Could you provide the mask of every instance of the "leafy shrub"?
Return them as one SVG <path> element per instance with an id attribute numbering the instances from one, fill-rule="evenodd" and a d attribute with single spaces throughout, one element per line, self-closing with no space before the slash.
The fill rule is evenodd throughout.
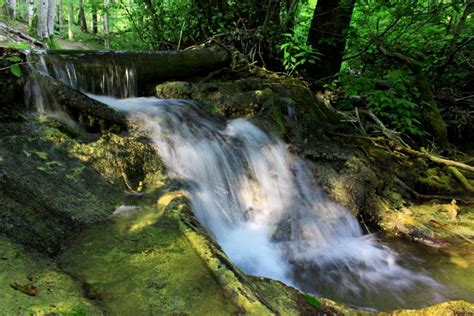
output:
<path id="1" fill-rule="evenodd" d="M 421 116 L 416 100 L 419 94 L 410 84 L 412 80 L 409 74 L 402 70 L 393 70 L 386 73 L 381 79 L 368 72 L 362 76 L 358 76 L 346 72 L 341 78 L 342 82 L 347 86 L 346 94 L 350 96 L 364 96 L 367 100 L 366 107 L 386 123 L 389 127 L 407 135 L 416 136 L 422 136 L 428 134 L 422 129 Z"/>

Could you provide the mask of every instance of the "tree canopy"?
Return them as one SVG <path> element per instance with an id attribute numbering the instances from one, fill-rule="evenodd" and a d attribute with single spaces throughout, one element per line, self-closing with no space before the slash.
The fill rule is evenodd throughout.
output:
<path id="1" fill-rule="evenodd" d="M 337 105 L 341 111 L 359 108 L 370 110 L 389 127 L 416 141 L 432 140 L 444 147 L 448 146 L 449 137 L 466 137 L 472 130 L 468 123 L 472 119 L 473 53 L 473 18 L 474 0 L 455 1 L 451 0 L 420 0 L 412 1 L 390 0 L 297 0 L 242 1 L 211 0 L 3 0 L 3 17 L 29 24 L 30 35 L 46 40 L 54 48 L 57 40 L 62 38 L 90 43 L 91 47 L 127 50 L 177 50 L 209 41 L 234 47 L 247 57 L 249 63 L 255 63 L 271 70 L 305 78 L 314 89 L 335 88 L 342 97 Z"/>

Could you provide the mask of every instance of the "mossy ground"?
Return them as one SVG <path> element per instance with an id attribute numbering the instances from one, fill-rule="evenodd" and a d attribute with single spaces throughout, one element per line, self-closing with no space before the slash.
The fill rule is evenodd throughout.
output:
<path id="1" fill-rule="evenodd" d="M 220 315 L 231 314 L 237 310 L 229 299 L 225 296 L 221 286 L 215 279 L 179 228 L 178 219 L 167 206 L 173 201 L 162 200 L 161 205 L 154 207 L 146 207 L 126 216 L 114 217 L 111 222 L 98 225 L 83 232 L 59 258 L 62 268 L 86 284 L 88 296 L 96 300 L 107 314 L 116 315 L 162 315 L 171 314 Z"/>
<path id="2" fill-rule="evenodd" d="M 16 243 L 0 235 L 0 315 L 49 315 L 53 314 L 70 315 L 100 315 L 101 313 L 97 307 L 84 297 L 80 286 L 69 276 L 60 270 L 54 262 L 50 259 L 46 258 L 35 252 L 26 250 L 23 246 Z M 22 285 L 32 284 L 37 290 L 37 296 L 31 296 L 13 289 L 10 285 L 15 283 Z"/>

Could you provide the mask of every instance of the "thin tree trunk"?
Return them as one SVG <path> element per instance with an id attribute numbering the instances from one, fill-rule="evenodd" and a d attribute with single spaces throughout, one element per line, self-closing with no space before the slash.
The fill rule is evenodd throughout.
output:
<path id="1" fill-rule="evenodd" d="M 33 19 L 34 11 L 34 0 L 27 0 L 27 16 L 28 24 L 31 28 Z"/>
<path id="2" fill-rule="evenodd" d="M 71 0 L 69 0 L 68 5 L 68 38 L 69 40 L 73 40 L 73 29 L 74 15 L 74 11 L 73 4 Z"/>
<path id="3" fill-rule="evenodd" d="M 54 35 L 55 18 L 56 12 L 56 0 L 49 0 L 48 6 L 47 21 L 47 27 L 48 37 L 50 37 Z"/>
<path id="4" fill-rule="evenodd" d="M 49 0 L 39 0 L 38 10 L 37 15 L 38 16 L 37 33 L 40 39 L 43 39 L 48 37 L 48 10 Z"/>
<path id="5" fill-rule="evenodd" d="M 94 5 L 92 8 L 92 31 L 95 35 L 96 34 L 98 33 L 98 20 L 97 11 L 97 7 Z"/>
<path id="6" fill-rule="evenodd" d="M 58 26 L 60 31 L 62 31 L 63 25 L 63 0 L 58 0 L 57 8 Z"/>
<path id="7" fill-rule="evenodd" d="M 108 49 L 110 48 L 109 33 L 108 12 L 110 0 L 104 0 L 104 7 L 103 24 L 104 42 L 104 46 L 107 50 Z"/>
<path id="8" fill-rule="evenodd" d="M 79 21 L 80 27 L 82 31 L 87 33 L 88 32 L 87 25 L 86 17 L 84 9 L 84 2 L 83 0 L 79 0 L 79 7 L 80 5 L 79 14 Z"/>
<path id="9" fill-rule="evenodd" d="M 16 19 L 16 0 L 7 0 L 7 9 L 9 17 L 13 19 Z"/>

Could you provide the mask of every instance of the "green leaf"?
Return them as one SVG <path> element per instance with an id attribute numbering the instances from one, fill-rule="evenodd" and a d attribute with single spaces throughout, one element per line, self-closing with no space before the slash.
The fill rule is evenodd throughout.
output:
<path id="1" fill-rule="evenodd" d="M 316 308 L 320 308 L 321 306 L 321 304 L 319 300 L 315 297 L 311 295 L 305 294 L 304 297 L 306 302 L 310 305 Z"/>
<path id="2" fill-rule="evenodd" d="M 21 77 L 21 70 L 18 64 L 15 64 L 10 67 L 10 72 L 15 76 L 19 78 Z"/>
<path id="3" fill-rule="evenodd" d="M 34 152 L 40 159 L 45 160 L 49 159 L 48 158 L 48 153 L 41 151 L 36 151 Z"/>
<path id="4" fill-rule="evenodd" d="M 10 56 L 6 58 L 9 61 L 15 63 L 20 62 L 22 61 L 21 57 L 17 56 Z"/>

